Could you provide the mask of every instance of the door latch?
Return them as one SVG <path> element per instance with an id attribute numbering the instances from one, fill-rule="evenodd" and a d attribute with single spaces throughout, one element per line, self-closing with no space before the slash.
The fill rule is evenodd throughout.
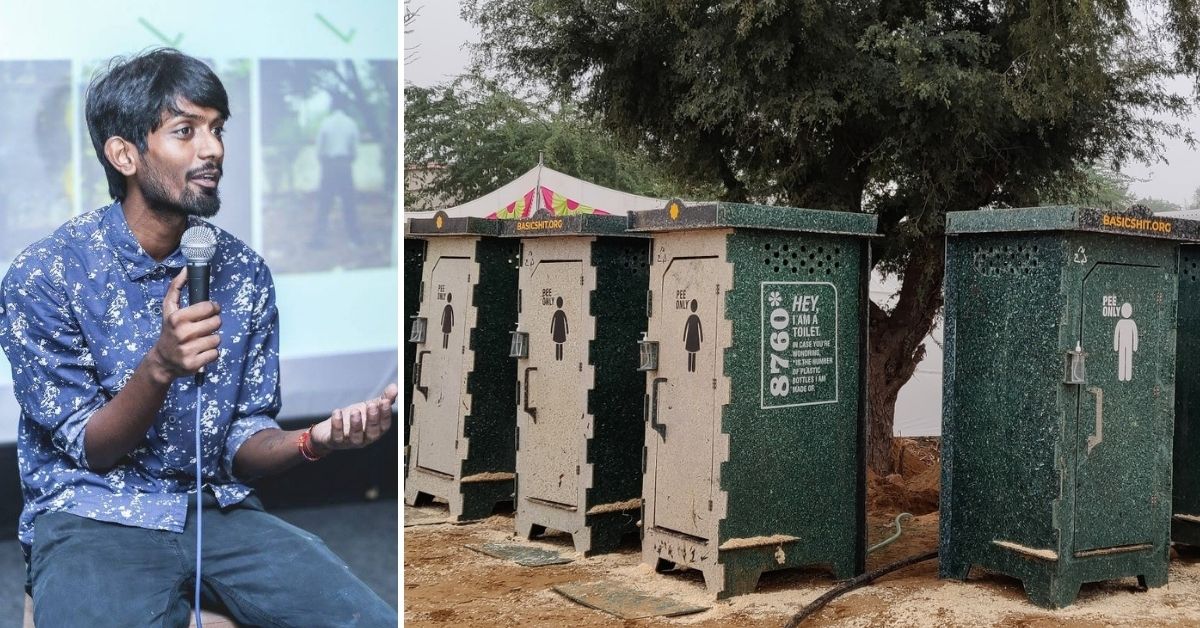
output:
<path id="1" fill-rule="evenodd" d="M 1066 353 L 1064 367 L 1064 384 L 1081 385 L 1086 382 L 1086 373 L 1085 358 L 1087 353 L 1082 350 L 1081 345 L 1078 341 L 1075 349 Z"/>

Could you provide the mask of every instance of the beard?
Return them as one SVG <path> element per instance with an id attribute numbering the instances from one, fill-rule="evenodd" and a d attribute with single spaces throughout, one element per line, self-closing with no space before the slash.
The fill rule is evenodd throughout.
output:
<path id="1" fill-rule="evenodd" d="M 154 167 L 147 161 L 145 165 L 146 176 L 138 178 L 138 186 L 149 207 L 155 211 L 168 214 L 209 218 L 216 215 L 220 208 L 219 188 L 203 189 L 199 193 L 186 183 L 190 178 L 205 171 L 221 171 L 220 166 L 209 166 L 189 172 L 185 175 L 185 183 L 182 193 L 173 198 L 164 183 L 167 175 Z"/>

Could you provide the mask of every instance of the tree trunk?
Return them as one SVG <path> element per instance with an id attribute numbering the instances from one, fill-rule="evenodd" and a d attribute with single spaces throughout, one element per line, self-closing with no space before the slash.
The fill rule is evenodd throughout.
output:
<path id="1" fill-rule="evenodd" d="M 869 363 L 867 465 L 876 474 L 885 475 L 895 472 L 891 452 L 895 405 L 900 388 L 909 381 L 917 365 L 925 356 L 924 339 L 932 330 L 934 318 L 943 304 L 942 287 L 944 267 L 944 239 L 935 235 L 927 245 L 912 251 L 905 267 L 902 286 L 894 310 L 886 312 L 873 303 L 869 303 L 870 317 Z"/>

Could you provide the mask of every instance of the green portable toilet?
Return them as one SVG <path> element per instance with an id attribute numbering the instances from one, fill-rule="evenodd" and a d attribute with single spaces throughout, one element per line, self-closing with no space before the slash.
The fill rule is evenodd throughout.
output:
<path id="1" fill-rule="evenodd" d="M 1063 607 L 1076 599 L 1081 583 L 1135 576 L 1147 587 L 1162 586 L 1167 581 L 1171 503 L 1171 444 L 1174 409 L 1175 329 L 1178 240 L 1194 238 L 1195 227 L 1145 214 L 1106 212 L 1072 206 L 949 213 L 945 283 L 944 384 L 939 576 L 964 580 L 974 565 L 1020 578 L 1031 601 L 1045 607 Z"/>
<path id="2" fill-rule="evenodd" d="M 1180 246 L 1180 268 L 1178 301 L 1177 368 L 1173 471 L 1173 511 L 1171 537 L 1173 542 L 1200 547 L 1200 365 L 1196 362 L 1200 353 L 1200 244 L 1185 244 Z"/>
<path id="3" fill-rule="evenodd" d="M 648 237 L 628 237 L 625 216 L 600 215 L 554 216 L 546 212 L 526 220 L 505 221 L 502 235 L 521 238 L 517 326 L 510 353 L 517 361 L 517 429 L 515 526 L 518 534 L 527 539 L 549 528 L 570 533 L 577 551 L 590 555 L 615 549 L 624 533 L 636 531 L 641 502 L 642 402 L 637 342 L 646 325 L 644 302 L 648 273 Z"/>
<path id="4" fill-rule="evenodd" d="M 403 297 L 404 301 L 404 320 L 411 330 L 411 322 L 418 316 L 421 294 L 422 271 L 426 245 L 425 240 L 408 236 L 406 223 L 406 231 L 403 243 L 404 269 L 403 267 L 404 287 Z M 408 472 L 407 463 L 411 422 L 412 418 L 411 413 L 412 389 L 408 386 L 403 386 L 403 408 L 405 415 L 403 426 L 403 447 L 404 475 Z M 417 346 L 415 342 L 405 342 L 404 347 L 403 361 L 406 377 L 411 378 L 411 369 L 414 364 Z"/>
<path id="5" fill-rule="evenodd" d="M 702 571 L 709 591 L 720 599 L 753 591 L 763 571 L 817 564 L 830 565 L 837 578 L 849 578 L 863 571 L 865 554 L 864 453 L 868 239 L 877 229 L 874 215 L 725 203 L 691 206 L 672 201 L 665 209 L 630 213 L 630 231 L 653 234 L 646 338 L 641 347 L 646 392 L 642 527 L 642 561 L 661 571 L 673 565 Z"/>
<path id="6" fill-rule="evenodd" d="M 410 340 L 417 348 L 412 371 L 411 440 L 405 489 L 405 502 L 413 506 L 435 497 L 445 499 L 455 520 L 475 519 L 489 516 L 497 503 L 512 501 L 514 475 L 515 389 L 515 364 L 508 356 L 510 335 L 516 319 L 518 241 L 498 237 L 500 222 L 473 217 L 451 218 L 439 211 L 433 218 L 410 219 L 410 233 L 427 241 L 420 291 L 420 312 L 411 323 Z"/>

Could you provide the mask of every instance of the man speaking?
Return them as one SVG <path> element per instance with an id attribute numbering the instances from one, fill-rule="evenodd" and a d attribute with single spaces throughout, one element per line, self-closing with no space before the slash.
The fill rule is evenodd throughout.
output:
<path id="1" fill-rule="evenodd" d="M 338 410 L 305 431 L 283 432 L 274 419 L 280 407 L 277 313 L 272 276 L 262 258 L 237 239 L 202 220 L 218 213 L 228 99 L 222 83 L 204 63 L 169 48 L 115 61 L 90 84 L 86 99 L 87 126 L 114 203 L 73 219 L 17 256 L 0 287 L 0 343 L 12 366 L 16 394 L 21 410 L 17 452 L 25 502 L 19 528 L 38 626 L 182 626 L 187 624 L 192 590 L 220 600 L 241 624 L 268 626 L 396 626 L 397 613 L 359 580 L 319 539 L 266 513 L 244 481 L 317 459 L 337 449 L 362 447 L 379 439 L 390 427 L 397 388 L 390 386 L 380 397 Z M 210 300 L 193 303 L 186 297 L 187 262 L 180 245 L 185 230 L 198 227 L 202 235 L 211 234 Z"/>

